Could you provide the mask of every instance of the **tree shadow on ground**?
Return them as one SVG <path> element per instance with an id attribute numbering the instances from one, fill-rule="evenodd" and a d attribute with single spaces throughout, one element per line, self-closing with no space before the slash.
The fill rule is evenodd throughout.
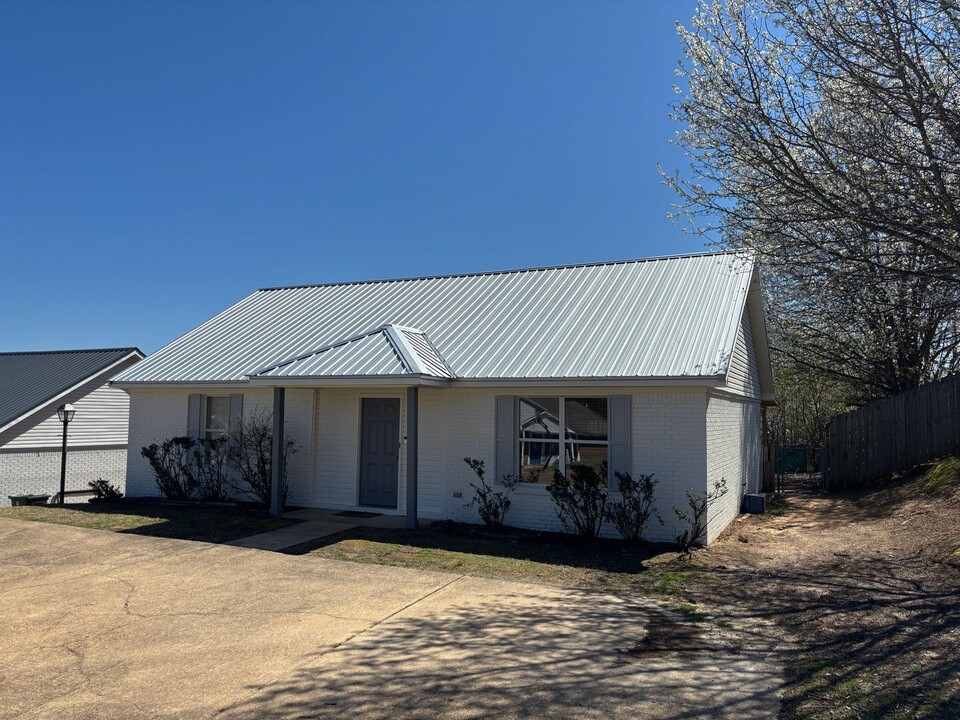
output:
<path id="1" fill-rule="evenodd" d="M 724 615 L 737 621 L 740 631 L 757 633 L 752 642 L 761 643 L 774 627 L 794 642 L 771 638 L 787 669 L 787 695 L 784 717 L 815 717 L 838 702 L 855 701 L 857 710 L 848 714 L 836 710 L 828 717 L 909 718 L 960 718 L 960 584 L 954 576 L 949 583 L 912 578 L 902 565 L 883 560 L 858 560 L 855 565 L 839 568 L 833 563 L 778 571 L 691 569 L 690 584 L 699 588 L 696 598 L 723 608 Z"/>
<path id="2" fill-rule="evenodd" d="M 688 567 L 685 580 L 692 597 L 718 609 L 746 633 L 756 626 L 754 642 L 772 630 L 779 634 L 771 639 L 786 667 L 784 718 L 960 718 L 960 573 L 952 561 L 960 538 L 960 506 L 955 500 L 922 495 L 914 476 L 879 487 L 826 496 L 800 487 L 788 494 L 784 516 L 777 518 L 750 518 Z"/>
<path id="3" fill-rule="evenodd" d="M 763 653 L 747 648 L 730 649 L 676 614 L 648 602 L 585 591 L 509 586 L 501 593 L 473 593 L 455 585 L 421 601 L 412 612 L 402 612 L 325 653 L 311 657 L 291 675 L 261 689 L 223 713 L 228 718 L 491 718 L 730 718 L 769 718 L 777 713 L 778 668 Z"/>

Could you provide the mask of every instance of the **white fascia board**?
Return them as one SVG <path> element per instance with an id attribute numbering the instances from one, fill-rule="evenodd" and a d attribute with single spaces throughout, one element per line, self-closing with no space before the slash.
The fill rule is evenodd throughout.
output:
<path id="1" fill-rule="evenodd" d="M 773 371 L 766 325 L 759 269 L 755 267 L 752 277 L 745 310 L 749 313 L 761 393 L 761 398 L 765 405 L 778 405 L 775 394 Z"/>
<path id="2" fill-rule="evenodd" d="M 201 387 L 232 388 L 240 389 L 250 387 L 250 383 L 246 380 L 238 381 L 223 381 L 204 380 L 200 381 L 110 381 L 110 385 L 119 389 L 127 391 L 139 389 L 171 389 L 179 387 Z"/>
<path id="3" fill-rule="evenodd" d="M 259 376 L 243 382 L 216 382 L 208 381 L 186 382 L 158 382 L 114 383 L 116 387 L 126 390 L 141 388 L 148 389 L 172 389 L 180 387 L 207 387 L 228 388 L 273 387 L 375 386 L 477 387 L 547 387 L 551 386 L 580 387 L 662 387 L 698 389 L 724 387 L 726 376 L 620 377 L 559 377 L 537 378 L 461 378 L 451 379 L 425 375 L 388 376 L 295 377 L 279 377 Z"/>
<path id="4" fill-rule="evenodd" d="M 691 388 L 722 387 L 725 383 L 725 375 L 710 376 L 635 377 L 566 377 L 544 378 L 477 378 L 469 379 L 459 378 L 451 382 L 458 387 L 490 387 L 565 386 L 580 387 L 584 386 L 647 387 L 686 387 Z"/>
<path id="5" fill-rule="evenodd" d="M 30 410 L 17 418 L 0 427 L 0 434 L 28 418 L 49 408 L 60 400 L 68 396 L 87 384 L 102 379 L 103 384 L 112 384 L 109 378 L 115 373 L 116 368 L 134 357 L 143 359 L 143 354 L 138 351 L 134 350 L 98 372 L 85 378 L 71 387 Z"/>

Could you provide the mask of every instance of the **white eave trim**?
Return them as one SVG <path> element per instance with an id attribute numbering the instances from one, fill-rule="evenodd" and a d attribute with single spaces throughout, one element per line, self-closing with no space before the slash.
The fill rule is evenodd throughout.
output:
<path id="1" fill-rule="evenodd" d="M 270 387 L 378 386 L 474 387 L 492 388 L 501 387 L 659 387 L 682 388 L 716 388 L 725 386 L 725 375 L 701 376 L 642 377 L 557 377 L 535 378 L 465 378 L 450 379 L 427 375 L 393 375 L 389 376 L 289 377 L 255 376 L 246 381 L 132 382 L 114 384 L 123 389 L 170 389 L 178 387 L 206 387 L 229 388 Z"/>

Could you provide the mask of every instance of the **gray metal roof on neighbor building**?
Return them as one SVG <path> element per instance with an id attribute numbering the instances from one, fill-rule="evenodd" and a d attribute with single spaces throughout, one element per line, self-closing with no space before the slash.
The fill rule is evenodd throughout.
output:
<path id="1" fill-rule="evenodd" d="M 259 377 L 383 377 L 409 372 L 376 332 L 388 325 L 415 330 L 408 344 L 422 343 L 433 349 L 437 359 L 418 358 L 428 365 L 435 363 L 455 378 L 488 380 L 717 377 L 726 373 L 754 268 L 751 257 L 733 253 L 706 253 L 694 255 L 474 274 L 263 289 L 254 293 L 119 375 L 114 381 L 125 383 L 188 382 L 242 382 L 262 371 Z"/>
<path id="2" fill-rule="evenodd" d="M 5 428 L 32 411 L 132 355 L 142 356 L 139 349 L 126 348 L 58 351 L 0 353 L 0 429 Z"/>

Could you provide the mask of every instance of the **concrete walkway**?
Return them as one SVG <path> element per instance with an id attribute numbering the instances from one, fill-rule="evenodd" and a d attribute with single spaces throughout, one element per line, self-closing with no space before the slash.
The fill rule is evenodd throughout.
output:
<path id="1" fill-rule="evenodd" d="M 779 668 L 761 653 L 731 648 L 722 635 L 692 630 L 660 605 L 631 598 L 407 569 L 352 563 L 0 518 L 0 718 L 104 718 L 444 718 L 773 718 L 778 712 Z M 663 642 L 682 626 L 681 642 Z"/>
<path id="2" fill-rule="evenodd" d="M 277 551 L 326 537 L 359 526 L 390 528 L 403 528 L 405 517 L 399 516 L 379 515 L 369 518 L 342 515 L 334 510 L 311 508 L 307 508 L 286 513 L 283 517 L 302 521 L 284 528 L 238 539 L 227 543 L 232 546 L 263 550 Z"/>

